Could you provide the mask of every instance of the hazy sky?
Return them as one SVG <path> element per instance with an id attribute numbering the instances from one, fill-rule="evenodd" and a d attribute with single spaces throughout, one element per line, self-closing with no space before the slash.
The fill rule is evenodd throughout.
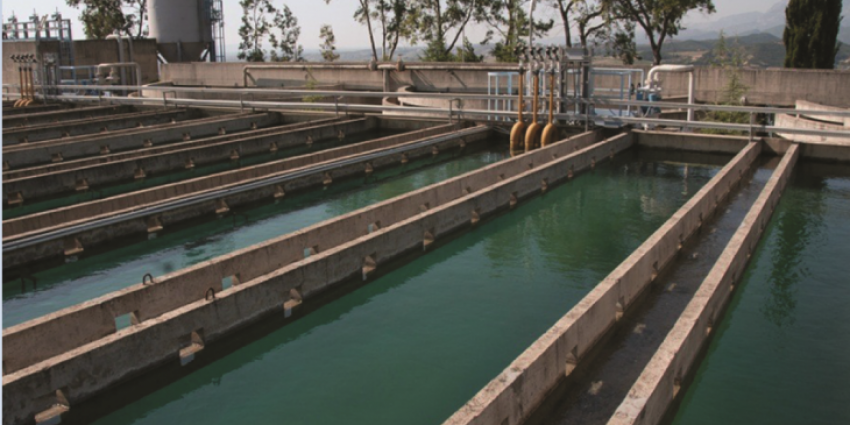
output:
<path id="1" fill-rule="evenodd" d="M 352 20 L 357 0 L 333 0 L 329 6 L 324 0 L 273 0 L 274 4 L 281 5 L 287 3 L 299 20 L 302 30 L 300 42 L 307 50 L 317 49 L 319 45 L 319 28 L 324 24 L 332 24 L 336 37 L 338 48 L 363 48 L 369 45 L 365 27 Z M 79 11 L 67 6 L 64 0 L 0 0 L 4 23 L 13 11 L 20 19 L 32 15 L 34 4 L 38 14 L 43 15 L 53 13 L 57 8 L 64 16 L 72 18 L 75 24 L 73 28 L 75 38 L 84 38 L 82 26 L 77 19 Z M 700 21 L 708 19 L 712 20 L 728 15 L 750 11 L 764 10 L 775 4 L 779 0 L 713 0 L 718 13 L 708 18 L 696 14 L 688 18 Z M 237 0 L 224 0 L 225 8 L 225 29 L 226 45 L 233 46 L 238 44 L 237 32 L 242 12 Z M 540 8 L 535 14 L 535 18 L 554 19 L 559 20 L 553 9 Z M 474 44 L 480 41 L 485 31 L 481 28 L 473 28 L 466 34 Z M 557 24 L 550 36 L 563 35 L 563 28 Z M 235 54 L 230 48 L 228 55 Z"/>

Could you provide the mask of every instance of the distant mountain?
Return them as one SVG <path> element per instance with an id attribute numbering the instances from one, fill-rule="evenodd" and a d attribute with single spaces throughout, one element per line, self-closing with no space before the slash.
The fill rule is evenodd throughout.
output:
<path id="1" fill-rule="evenodd" d="M 749 12 L 722 17 L 706 22 L 685 22 L 686 29 L 680 32 L 676 39 L 704 40 L 717 38 L 720 31 L 723 30 L 727 36 L 743 36 L 753 34 L 766 33 L 781 37 L 784 31 L 785 23 L 785 10 L 789 0 L 780 0 L 764 12 Z M 844 42 L 850 43 L 850 25 L 843 27 L 838 38 Z M 843 11 L 844 16 L 850 16 L 850 0 L 843 0 Z"/>
<path id="2" fill-rule="evenodd" d="M 784 63 L 785 53 L 785 48 L 780 37 L 769 33 L 759 33 L 739 37 L 729 36 L 726 41 L 729 46 L 738 46 L 743 52 L 744 65 L 757 68 L 782 67 Z M 665 43 L 662 54 L 664 58 L 664 63 L 679 64 L 710 65 L 714 63 L 714 50 L 718 44 L 718 39 L 710 40 L 689 40 L 679 41 L 675 40 Z M 850 45 L 843 43 L 835 60 L 839 65 L 850 64 Z M 651 51 L 649 47 L 641 44 L 638 48 L 640 56 L 645 59 L 651 58 Z"/>

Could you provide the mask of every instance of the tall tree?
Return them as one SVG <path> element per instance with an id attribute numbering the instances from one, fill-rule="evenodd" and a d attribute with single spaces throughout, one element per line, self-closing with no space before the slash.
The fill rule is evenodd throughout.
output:
<path id="1" fill-rule="evenodd" d="M 335 38 L 332 27 L 329 25 L 323 25 L 320 30 L 320 37 L 323 41 L 320 46 L 322 58 L 327 62 L 333 62 L 338 59 L 339 59 L 340 55 L 336 53 Z"/>
<path id="2" fill-rule="evenodd" d="M 653 65 L 659 65 L 662 60 L 662 50 L 664 43 L 667 39 L 676 35 L 683 28 L 682 19 L 689 11 L 698 10 L 707 13 L 714 13 L 715 9 L 712 0 L 602 0 L 603 4 L 616 19 L 635 21 L 644 31 L 649 41 L 653 56 Z"/>
<path id="3" fill-rule="evenodd" d="M 402 0 L 370 0 L 374 2 L 373 9 L 373 19 L 377 19 L 381 26 L 382 33 L 381 46 L 381 59 L 385 61 L 391 61 L 401 39 L 416 40 L 415 32 L 416 32 L 415 10 L 417 5 L 413 2 Z"/>
<path id="4" fill-rule="evenodd" d="M 786 49 L 785 68 L 833 69 L 838 48 L 837 38 L 841 22 L 842 0 L 790 0 L 786 9 L 786 26 L 784 31 L 783 38 Z"/>
<path id="5" fill-rule="evenodd" d="M 135 38 L 142 38 L 148 36 L 148 29 L 146 25 L 148 20 L 147 13 L 147 0 L 125 0 L 126 7 L 132 12 L 126 15 L 128 27 L 128 32 L 132 31 L 131 36 Z"/>
<path id="6" fill-rule="evenodd" d="M 610 31 L 610 39 L 608 45 L 609 51 L 609 55 L 618 58 L 626 65 L 632 65 L 637 60 L 641 59 L 637 52 L 637 48 L 635 40 L 635 26 L 633 22 L 629 21 L 625 21 L 621 23 L 613 22 Z"/>
<path id="7" fill-rule="evenodd" d="M 606 9 L 603 4 L 598 2 L 585 0 L 577 4 L 577 15 L 575 19 L 579 32 L 579 40 L 582 47 L 588 47 L 590 38 L 595 37 L 600 38 L 609 33 L 613 23 L 605 17 Z"/>
<path id="8" fill-rule="evenodd" d="M 270 0 L 240 0 L 240 5 L 243 9 L 242 25 L 239 29 L 240 40 L 238 58 L 244 60 L 251 62 L 264 62 L 266 57 L 266 52 L 263 47 L 265 39 L 271 34 L 271 24 L 268 19 L 278 12 L 275 7 L 271 4 Z"/>
<path id="9" fill-rule="evenodd" d="M 487 9 L 484 14 L 484 20 L 489 26 L 487 41 L 493 36 L 498 34 L 502 38 L 494 44 L 494 48 L 491 52 L 496 59 L 501 62 L 518 62 L 515 51 L 516 47 L 524 43 L 524 38 L 529 36 L 530 31 L 534 31 L 535 37 L 543 37 L 554 25 L 554 20 L 545 21 L 536 19 L 531 26 L 525 10 L 530 0 L 493 0 L 487 4 Z"/>
<path id="10" fill-rule="evenodd" d="M 80 18 L 84 26 L 84 32 L 89 39 L 102 39 L 118 31 L 124 31 L 127 27 L 128 22 L 122 8 L 122 0 L 66 0 L 67 5 L 77 8 L 82 6 L 83 8 Z"/>
<path id="11" fill-rule="evenodd" d="M 471 20 L 481 20 L 489 0 L 416 0 L 416 20 L 420 37 L 429 44 L 422 59 L 430 61 L 449 61 L 454 59 L 452 54 L 464 31 Z"/>
<path id="12" fill-rule="evenodd" d="M 358 21 L 366 24 L 373 57 L 377 60 L 381 57 L 378 55 L 372 23 L 373 14 L 370 5 L 374 0 L 358 0 L 359 6 L 354 15 L 354 18 Z M 324 0 L 326 4 L 330 4 L 332 0 Z"/>
<path id="13" fill-rule="evenodd" d="M 282 10 L 276 11 L 273 21 L 273 26 L 277 31 L 272 31 L 269 35 L 269 40 L 272 47 L 270 54 L 271 60 L 277 62 L 303 62 L 303 47 L 298 44 L 301 29 L 298 24 L 298 20 L 287 5 L 284 5 Z"/>

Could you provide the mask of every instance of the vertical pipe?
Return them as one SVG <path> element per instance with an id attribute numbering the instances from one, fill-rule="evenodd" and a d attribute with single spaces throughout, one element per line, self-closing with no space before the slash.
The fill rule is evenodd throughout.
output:
<path id="1" fill-rule="evenodd" d="M 689 85 L 688 102 L 689 106 L 694 105 L 694 91 L 695 87 L 694 70 L 691 70 L 689 74 Z M 693 108 L 689 108 L 687 115 L 687 122 L 694 122 L 694 112 Z"/>

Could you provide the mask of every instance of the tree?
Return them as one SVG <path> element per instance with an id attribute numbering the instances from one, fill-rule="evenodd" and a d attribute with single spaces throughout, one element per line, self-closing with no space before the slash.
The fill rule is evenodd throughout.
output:
<path id="1" fill-rule="evenodd" d="M 128 20 L 122 9 L 122 0 L 66 0 L 67 5 L 78 8 L 82 6 L 83 8 L 80 18 L 84 26 L 84 32 L 89 39 L 103 39 L 117 31 L 123 31 L 127 28 Z"/>
<path id="2" fill-rule="evenodd" d="M 487 4 L 487 9 L 482 17 L 489 27 L 485 43 L 495 34 L 501 35 L 501 39 L 495 43 L 494 48 L 491 52 L 499 62 L 517 62 L 516 47 L 523 44 L 522 39 L 529 36 L 530 31 L 534 31 L 535 37 L 543 37 L 554 25 L 554 20 L 545 21 L 535 20 L 532 26 L 524 9 L 525 9 L 529 0 L 493 0 Z"/>
<path id="3" fill-rule="evenodd" d="M 242 24 L 238 32 L 241 40 L 238 49 L 239 49 L 238 58 L 250 62 L 264 62 L 266 55 L 263 45 L 265 38 L 270 35 L 271 25 L 269 22 L 269 15 L 276 13 L 276 10 L 269 0 L 241 0 L 239 4 L 243 9 Z"/>
<path id="4" fill-rule="evenodd" d="M 725 35 L 722 30 L 717 44 L 711 52 L 711 66 L 724 69 L 727 81 L 720 98 L 718 104 L 732 106 L 744 106 L 743 100 L 749 89 L 741 79 L 740 70 L 744 62 L 744 51 L 737 42 L 731 45 L 727 41 Z M 748 124 L 750 118 L 748 113 L 742 112 L 710 111 L 705 118 L 709 121 L 729 123 Z M 714 129 L 705 129 L 701 132 L 712 134 L 737 134 L 733 131 Z"/>
<path id="5" fill-rule="evenodd" d="M 589 46 L 589 39 L 594 36 L 600 36 L 610 30 L 612 23 L 607 19 L 602 19 L 605 14 L 606 10 L 601 3 L 590 1 L 581 1 L 577 6 L 578 14 L 575 20 L 578 27 L 581 46 L 585 48 Z"/>
<path id="6" fill-rule="evenodd" d="M 77 8 L 84 7 L 79 20 L 83 21 L 85 35 L 91 39 L 102 39 L 118 31 L 134 38 L 141 38 L 147 36 L 147 17 L 146 10 L 147 0 L 66 0 L 67 5 Z"/>
<path id="7" fill-rule="evenodd" d="M 135 38 L 142 38 L 148 36 L 148 29 L 146 25 L 148 18 L 146 13 L 147 9 L 147 0 L 125 0 L 125 5 L 133 12 L 126 15 L 127 25 L 127 32 L 130 33 L 130 28 L 134 28 L 134 34 L 129 34 Z"/>
<path id="8" fill-rule="evenodd" d="M 609 55 L 620 59 L 626 65 L 632 65 L 637 60 L 641 59 L 637 52 L 637 47 L 635 41 L 635 24 L 629 21 L 625 21 L 622 25 L 617 25 L 611 28 L 613 34 L 609 43 Z"/>
<path id="9" fill-rule="evenodd" d="M 573 47 L 572 36 L 573 21 L 578 28 L 581 46 L 587 48 L 590 37 L 596 35 L 604 30 L 609 26 L 610 22 L 602 18 L 606 10 L 602 3 L 592 0 L 554 0 L 553 5 L 558 11 L 564 28 L 566 47 Z M 575 18 L 571 20 L 570 15 L 574 13 Z"/>
<path id="10" fill-rule="evenodd" d="M 418 35 L 428 43 L 424 60 L 433 61 L 450 61 L 454 59 L 452 54 L 464 31 L 469 22 L 475 17 L 480 21 L 483 17 L 485 6 L 491 2 L 487 0 L 416 0 L 415 5 L 415 20 L 418 24 Z"/>
<path id="11" fill-rule="evenodd" d="M 381 59 L 385 61 L 391 61 L 399 43 L 400 39 L 416 40 L 416 19 L 415 17 L 416 3 L 404 0 L 371 0 L 375 2 L 373 14 L 373 18 L 380 22 L 382 31 Z"/>
<path id="12" fill-rule="evenodd" d="M 370 2 L 375 0 L 359 0 L 359 6 L 354 15 L 354 18 L 358 21 L 366 24 L 373 57 L 377 60 L 379 57 L 377 52 L 374 34 L 372 26 L 372 15 L 370 6 Z M 325 4 L 330 4 L 332 0 L 325 0 Z"/>
<path id="13" fill-rule="evenodd" d="M 322 58 L 327 62 L 333 62 L 338 59 L 339 59 L 340 55 L 336 53 L 335 38 L 332 27 L 329 25 L 323 25 L 320 30 L 320 38 L 324 41 L 320 46 Z"/>
<path id="14" fill-rule="evenodd" d="M 458 49 L 458 53 L 455 59 L 460 62 L 474 63 L 478 63 L 483 62 L 485 56 L 476 54 L 474 47 L 468 38 L 464 38 L 463 47 Z"/>
<path id="15" fill-rule="evenodd" d="M 790 0 L 786 9 L 786 25 L 783 36 L 783 40 L 786 48 L 785 68 L 826 69 L 833 69 L 838 48 L 837 39 L 841 21 L 842 0 Z"/>
<path id="16" fill-rule="evenodd" d="M 712 0 L 602 0 L 602 4 L 612 15 L 616 19 L 636 22 L 645 32 L 649 41 L 653 56 L 653 65 L 659 65 L 662 61 L 662 50 L 664 42 L 669 38 L 675 36 L 682 28 L 682 17 L 691 10 L 698 10 L 708 13 L 714 13 L 715 9 Z"/>
<path id="17" fill-rule="evenodd" d="M 298 20 L 287 5 L 284 5 L 282 10 L 276 11 L 273 21 L 273 26 L 280 32 L 270 32 L 269 39 L 272 49 L 270 52 L 271 60 L 277 62 L 303 62 L 303 47 L 297 43 L 301 30 L 298 24 Z"/>

